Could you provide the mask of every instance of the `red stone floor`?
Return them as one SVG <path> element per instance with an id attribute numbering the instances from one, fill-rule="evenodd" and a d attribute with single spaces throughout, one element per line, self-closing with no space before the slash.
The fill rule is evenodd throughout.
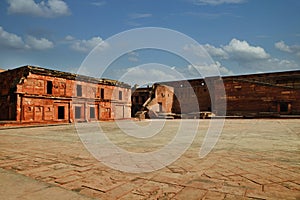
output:
<path id="1" fill-rule="evenodd" d="M 0 128 L 0 199 L 139 199 L 261 199 L 300 199 L 300 124 L 298 119 L 273 120 L 269 119 L 226 119 L 221 136 L 213 150 L 205 158 L 199 158 L 198 154 L 209 124 L 209 120 L 200 120 L 198 132 L 191 146 L 180 158 L 173 163 L 163 168 L 152 172 L 136 173 L 123 172 L 110 168 L 94 158 L 85 148 L 78 136 L 74 125 L 69 125 L 17 128 Z M 143 152 L 155 150 L 164 146 L 174 135 L 180 122 L 179 120 L 166 121 L 160 135 L 149 138 L 137 139 L 129 137 L 120 130 L 115 122 L 100 122 L 101 126 L 111 140 L 120 147 L 135 152 Z M 152 122 L 146 121 L 132 122 L 140 126 L 146 126 Z M 122 166 L 122 159 L 121 159 L 116 161 Z M 87 124 L 86 128 L 88 133 L 89 126 Z M 112 156 L 112 160 L 117 159 Z"/>

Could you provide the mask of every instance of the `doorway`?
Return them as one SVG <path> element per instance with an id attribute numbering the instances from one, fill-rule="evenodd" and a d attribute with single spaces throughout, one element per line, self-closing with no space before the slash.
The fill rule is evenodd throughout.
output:
<path id="1" fill-rule="evenodd" d="M 58 106 L 58 119 L 65 119 L 65 107 L 63 106 Z"/>
<path id="2" fill-rule="evenodd" d="M 162 102 L 158 102 L 159 108 L 159 112 L 162 112 L 163 110 Z"/>

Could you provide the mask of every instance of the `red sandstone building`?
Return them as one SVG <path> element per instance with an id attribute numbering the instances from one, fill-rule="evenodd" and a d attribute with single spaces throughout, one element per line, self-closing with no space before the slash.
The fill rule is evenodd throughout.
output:
<path id="1" fill-rule="evenodd" d="M 16 69 L 4 71 L 0 73 L 0 120 L 10 120 L 22 123 L 30 122 L 47 123 L 73 122 L 76 121 L 94 121 L 99 120 L 122 119 L 131 117 L 131 89 L 129 85 L 117 81 L 104 79 L 98 79 L 90 77 L 31 66 L 25 66 Z"/>
<path id="2" fill-rule="evenodd" d="M 9 120 L 21 123 L 33 122 L 38 123 L 62 123 L 80 121 L 91 121 L 129 118 L 141 110 L 149 117 L 164 117 L 168 116 L 181 117 L 201 117 L 201 112 L 211 112 L 217 115 L 221 115 L 214 106 L 221 100 L 226 100 L 226 115 L 231 116 L 267 117 L 287 115 L 300 115 L 300 70 L 294 71 L 258 74 L 221 77 L 209 77 L 200 79 L 156 83 L 150 88 L 137 88 L 132 93 L 129 85 L 114 80 L 100 79 L 32 66 L 26 66 L 15 69 L 0 72 L 0 120 L 5 121 Z M 225 94 L 221 95 L 219 91 L 222 83 L 225 89 Z"/>
<path id="3" fill-rule="evenodd" d="M 300 70 L 295 71 L 279 72 L 258 74 L 221 77 L 209 77 L 202 79 L 187 80 L 157 83 L 152 90 L 148 89 L 150 93 L 157 94 L 154 96 L 149 94 L 149 98 L 143 102 L 139 101 L 139 105 L 143 105 L 142 109 L 151 112 L 156 112 L 156 115 L 162 115 L 169 111 L 174 115 L 182 117 L 201 117 L 201 112 L 211 112 L 217 115 L 223 115 L 214 105 L 221 105 L 220 101 L 226 103 L 225 115 L 230 116 L 263 117 L 277 117 L 285 115 L 300 115 Z M 220 91 L 222 84 L 225 90 L 225 94 L 222 94 Z M 132 95 L 137 97 L 140 91 L 136 90 Z M 136 101 L 132 101 L 133 109 L 136 105 Z M 169 89 L 166 91 L 161 90 L 165 87 Z M 170 91 L 174 91 L 171 96 Z M 161 109 L 156 109 L 157 106 Z M 143 91 L 145 97 L 145 92 Z"/>
<path id="4" fill-rule="evenodd" d="M 175 88 L 164 85 L 159 84 L 155 84 L 150 88 L 151 87 L 143 88 L 133 88 L 132 95 L 132 114 L 133 118 L 138 112 L 139 117 L 153 118 L 164 117 L 166 116 L 163 114 L 168 114 L 172 113 L 172 109 L 174 102 L 174 89 Z M 143 115 L 146 114 L 146 116 L 140 116 Z"/>

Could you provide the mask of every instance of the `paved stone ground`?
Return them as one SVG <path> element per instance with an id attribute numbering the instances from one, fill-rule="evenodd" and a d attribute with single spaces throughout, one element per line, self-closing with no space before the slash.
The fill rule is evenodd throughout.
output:
<path id="1" fill-rule="evenodd" d="M 212 152 L 202 159 L 198 157 L 200 147 L 202 143 L 210 121 L 201 119 L 197 135 L 189 149 L 176 161 L 170 165 L 154 172 L 144 173 L 127 173 L 114 170 L 97 161 L 85 148 L 78 137 L 74 125 L 68 125 L 26 128 L 0 129 L 0 199 L 123 199 L 300 199 L 300 124 L 298 119 L 275 120 L 261 119 L 227 119 L 221 137 Z M 172 120 L 166 122 L 160 134 L 151 138 L 141 139 L 130 137 L 123 133 L 114 122 L 100 122 L 102 129 L 107 132 L 107 136 L 118 146 L 133 152 L 146 152 L 156 150 L 162 147 L 171 140 L 177 130 L 180 121 Z M 133 122 L 140 126 L 146 126 L 151 122 Z M 124 160 L 120 159 L 115 161 L 121 165 Z M 85 125 L 86 131 L 89 132 L 89 126 Z M 111 160 L 115 160 L 112 155 Z"/>

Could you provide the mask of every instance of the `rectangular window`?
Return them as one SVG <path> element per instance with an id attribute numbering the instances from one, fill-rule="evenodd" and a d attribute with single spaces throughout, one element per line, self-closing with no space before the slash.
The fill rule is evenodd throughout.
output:
<path id="1" fill-rule="evenodd" d="M 65 107 L 63 106 L 58 106 L 58 119 L 65 119 Z"/>
<path id="2" fill-rule="evenodd" d="M 52 94 L 52 91 L 53 85 L 52 81 L 47 81 L 47 94 Z"/>
<path id="3" fill-rule="evenodd" d="M 102 88 L 101 87 L 100 94 L 101 99 L 104 99 L 104 89 Z"/>
<path id="4" fill-rule="evenodd" d="M 77 89 L 76 87 L 77 91 L 77 96 L 81 97 L 82 95 L 82 86 L 81 85 L 77 85 Z"/>
<path id="5" fill-rule="evenodd" d="M 81 117 L 81 106 L 76 106 L 75 109 L 75 119 L 80 119 Z"/>
<path id="6" fill-rule="evenodd" d="M 119 91 L 119 100 L 122 100 L 122 91 Z"/>
<path id="7" fill-rule="evenodd" d="M 90 107 L 90 116 L 91 120 L 93 118 L 95 118 L 95 107 Z"/>

